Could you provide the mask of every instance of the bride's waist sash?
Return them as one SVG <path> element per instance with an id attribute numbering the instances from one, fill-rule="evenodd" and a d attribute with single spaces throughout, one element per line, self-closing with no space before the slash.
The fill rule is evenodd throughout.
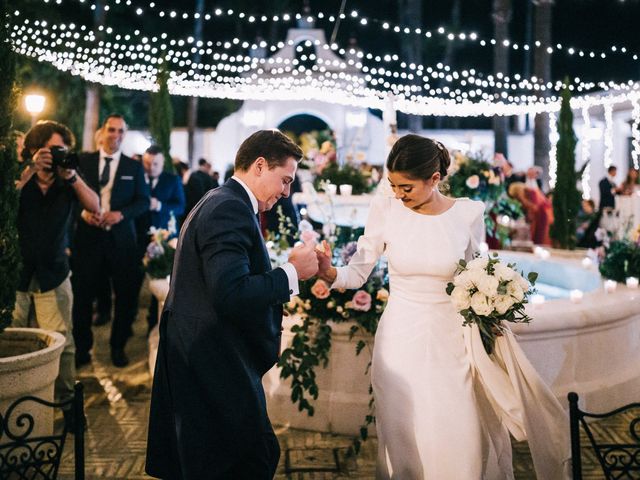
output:
<path id="1" fill-rule="evenodd" d="M 398 277 L 390 276 L 390 291 L 391 297 L 417 303 L 430 304 L 451 304 L 451 298 L 446 292 L 446 287 L 449 279 L 437 277 L 413 276 L 406 276 Z"/>

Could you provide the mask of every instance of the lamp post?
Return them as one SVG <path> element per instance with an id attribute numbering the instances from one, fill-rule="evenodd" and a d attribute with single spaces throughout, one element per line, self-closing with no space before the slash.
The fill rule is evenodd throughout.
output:
<path id="1" fill-rule="evenodd" d="M 25 96 L 25 106 L 26 110 L 30 113 L 31 117 L 31 126 L 34 126 L 37 120 L 38 115 L 44 110 L 45 102 L 45 96 L 38 94 L 29 94 Z"/>

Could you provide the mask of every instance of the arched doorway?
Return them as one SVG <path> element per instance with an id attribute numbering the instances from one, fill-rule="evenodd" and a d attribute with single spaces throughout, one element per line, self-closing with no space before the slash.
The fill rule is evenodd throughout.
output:
<path id="1" fill-rule="evenodd" d="M 298 136 L 305 132 L 329 130 L 329 125 L 324 121 L 316 116 L 309 114 L 296 114 L 286 119 L 278 125 L 278 129 L 284 132 L 291 132 Z"/>

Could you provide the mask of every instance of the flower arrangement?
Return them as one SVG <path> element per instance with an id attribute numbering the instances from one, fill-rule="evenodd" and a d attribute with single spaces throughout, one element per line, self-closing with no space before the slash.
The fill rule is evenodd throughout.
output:
<path id="1" fill-rule="evenodd" d="M 441 189 L 444 194 L 457 198 L 466 197 L 484 202 L 486 206 L 485 224 L 487 235 L 498 239 L 503 246 L 509 241 L 510 229 L 495 220 L 499 218 L 508 217 L 515 220 L 523 216 L 523 212 L 519 202 L 510 198 L 507 194 L 499 167 L 495 167 L 479 153 L 462 154 L 456 151 L 453 155 L 452 171 L 441 185 Z"/>
<path id="2" fill-rule="evenodd" d="M 464 319 L 463 326 L 477 325 L 487 354 L 493 353 L 496 338 L 504 329 L 503 322 L 522 323 L 529 323 L 531 318 L 526 315 L 524 308 L 538 275 L 535 271 L 528 273 L 527 280 L 515 270 L 516 264 L 505 264 L 501 262 L 496 252 L 492 257 L 477 257 L 470 261 L 460 260 L 453 281 L 448 283 L 446 290 L 447 294 L 451 296 L 454 306 Z"/>
<path id="3" fill-rule="evenodd" d="M 168 277 L 172 271 L 174 256 L 177 245 L 176 228 L 175 226 L 176 222 L 172 214 L 168 229 L 158 229 L 154 227 L 150 228 L 149 232 L 151 240 L 146 249 L 143 261 L 143 265 L 147 274 L 152 278 L 156 279 L 160 279 Z"/>
<path id="4" fill-rule="evenodd" d="M 614 280 L 618 282 L 625 282 L 627 277 L 640 277 L 640 223 L 635 228 L 628 230 L 622 238 L 616 238 L 612 239 L 608 233 L 600 229 L 596 233 L 596 237 L 602 241 L 602 246 L 600 250 L 600 255 L 601 261 L 599 267 L 599 271 L 603 277 Z"/>

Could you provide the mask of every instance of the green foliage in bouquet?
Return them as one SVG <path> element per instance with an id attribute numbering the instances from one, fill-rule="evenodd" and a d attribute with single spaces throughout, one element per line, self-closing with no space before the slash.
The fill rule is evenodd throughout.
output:
<path id="1" fill-rule="evenodd" d="M 17 226 L 17 218 L 19 195 L 15 185 L 18 175 L 15 140 L 11 137 L 13 115 L 17 98 L 14 81 L 15 77 L 15 57 L 10 40 L 10 17 L 6 0 L 0 0 L 0 73 L 0 140 L 0 279 L 0 334 L 11 322 L 15 303 L 17 286 L 21 264 L 21 258 L 19 248 Z"/>
<path id="2" fill-rule="evenodd" d="M 322 184 L 328 182 L 336 185 L 349 184 L 353 186 L 352 193 L 356 195 L 369 192 L 372 188 L 370 184 L 369 179 L 360 169 L 350 164 L 339 166 L 337 163 L 333 162 L 326 166 L 319 175 L 317 175 L 314 181 L 314 187 L 318 190 L 322 190 Z"/>
<path id="3" fill-rule="evenodd" d="M 640 244 L 629 239 L 611 241 L 606 251 L 604 258 L 600 264 L 599 271 L 603 277 L 614 280 L 618 282 L 625 282 L 627 277 L 633 277 L 640 278 Z"/>
<path id="4" fill-rule="evenodd" d="M 566 87 L 562 93 L 562 102 L 557 126 L 559 135 L 557 146 L 557 171 L 556 182 L 553 195 L 553 202 L 554 222 L 550 227 L 549 234 L 556 246 L 566 249 L 574 249 L 577 241 L 577 217 L 580 210 L 580 194 L 576 186 L 578 178 L 575 169 L 575 148 L 577 140 L 573 128 L 573 115 L 570 105 L 571 93 Z"/>

